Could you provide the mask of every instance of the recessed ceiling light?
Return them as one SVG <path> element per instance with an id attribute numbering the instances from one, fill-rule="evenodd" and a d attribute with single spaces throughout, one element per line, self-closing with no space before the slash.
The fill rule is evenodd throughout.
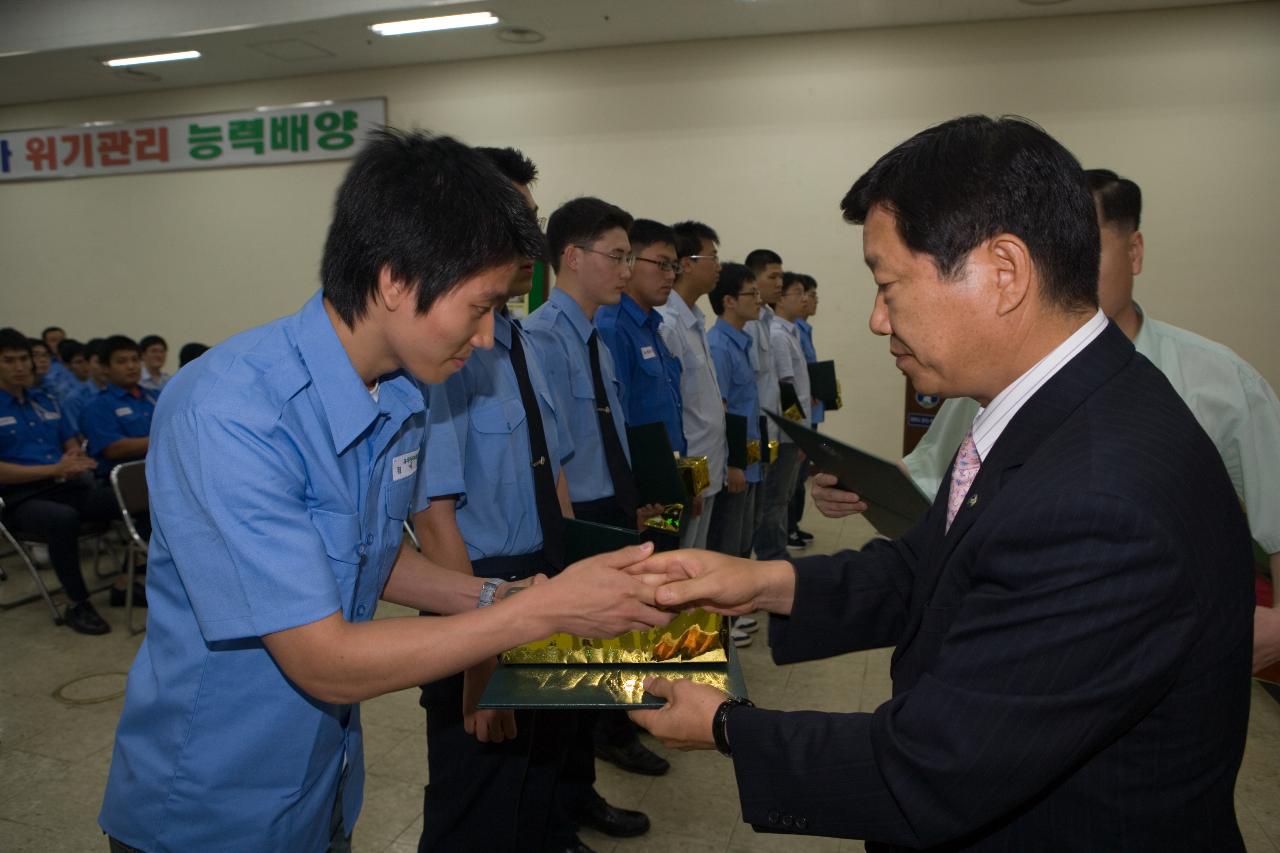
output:
<path id="1" fill-rule="evenodd" d="M 541 33 L 531 29 L 522 27 L 505 27 L 496 33 L 497 38 L 502 41 L 517 44 L 536 44 L 545 40 L 545 36 Z"/>
<path id="2" fill-rule="evenodd" d="M 196 59 L 201 57 L 201 52 L 193 50 L 112 59 L 103 61 L 104 65 L 113 68 L 155 63 Z"/>
<path id="3" fill-rule="evenodd" d="M 394 36 L 408 34 L 493 25 L 499 23 L 499 18 L 488 12 L 468 13 L 371 24 L 368 28 L 381 36 Z"/>

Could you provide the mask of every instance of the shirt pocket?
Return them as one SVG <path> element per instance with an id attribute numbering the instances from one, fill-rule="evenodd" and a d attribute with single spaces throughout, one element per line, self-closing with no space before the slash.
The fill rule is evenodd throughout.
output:
<path id="1" fill-rule="evenodd" d="M 575 399 L 590 401 L 594 407 L 595 396 L 594 386 L 592 377 L 589 372 L 573 374 L 570 384 L 571 393 Z"/>
<path id="2" fill-rule="evenodd" d="M 468 441 L 475 442 L 474 452 L 468 452 L 466 456 L 467 465 L 479 460 L 484 482 L 511 487 L 517 482 L 513 466 L 523 461 L 516 458 L 520 448 L 527 448 L 527 441 L 517 441 L 515 433 L 524 425 L 525 413 L 520 400 L 508 399 L 489 401 L 471 408 L 469 414 L 472 429 Z"/>
<path id="3" fill-rule="evenodd" d="M 408 516 L 411 504 L 414 497 L 417 478 L 423 474 L 420 465 L 418 470 L 412 475 L 405 477 L 398 481 L 394 480 L 389 481 L 385 491 L 385 509 L 388 516 L 396 521 L 404 521 Z"/>
<path id="4" fill-rule="evenodd" d="M 344 615 L 350 619 L 356 583 L 366 548 L 361 532 L 359 517 L 354 513 L 337 513 L 313 507 L 310 511 L 312 521 L 321 538 L 326 554 L 338 585 Z"/>
<path id="5" fill-rule="evenodd" d="M 755 384 L 755 372 L 749 360 L 734 360 L 732 367 L 731 374 L 732 385 L 735 389 L 744 388 Z"/>

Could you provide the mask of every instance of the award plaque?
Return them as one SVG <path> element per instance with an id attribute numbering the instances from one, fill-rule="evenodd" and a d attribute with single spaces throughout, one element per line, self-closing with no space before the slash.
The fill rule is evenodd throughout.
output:
<path id="1" fill-rule="evenodd" d="M 728 641 L 728 622 L 721 616 L 700 609 L 678 615 L 667 626 L 644 631 L 633 631 L 604 641 L 560 634 L 504 652 L 477 707 L 492 708 L 588 709 L 593 708 L 657 708 L 666 702 L 645 692 L 642 686 L 646 677 L 685 678 L 716 687 L 731 695 L 746 698 L 746 686 L 733 644 Z"/>

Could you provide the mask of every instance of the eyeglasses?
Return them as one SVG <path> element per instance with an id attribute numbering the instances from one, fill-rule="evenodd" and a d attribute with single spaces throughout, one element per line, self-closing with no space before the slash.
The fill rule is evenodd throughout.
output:
<path id="1" fill-rule="evenodd" d="M 718 254 L 712 253 L 713 254 L 703 255 L 697 254 L 685 256 L 687 258 L 695 261 L 703 259 L 708 259 L 718 263 Z"/>
<path id="2" fill-rule="evenodd" d="M 657 260 L 639 256 L 635 256 L 635 260 L 653 264 L 659 267 L 663 273 L 672 273 L 679 274 L 681 269 L 679 261 L 663 260 Z"/>
<path id="3" fill-rule="evenodd" d="M 610 259 L 616 264 L 623 264 L 629 269 L 634 269 L 636 257 L 633 253 L 619 254 L 602 252 L 580 244 L 573 244 L 578 248 L 584 251 L 603 256 Z"/>
<path id="4" fill-rule="evenodd" d="M 755 299 L 759 298 L 760 293 L 758 289 L 754 289 L 750 290 L 743 290 L 738 293 L 736 298 L 741 298 L 746 297 Z"/>

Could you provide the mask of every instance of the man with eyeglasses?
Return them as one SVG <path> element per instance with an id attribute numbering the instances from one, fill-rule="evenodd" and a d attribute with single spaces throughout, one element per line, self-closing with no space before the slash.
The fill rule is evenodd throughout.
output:
<path id="1" fill-rule="evenodd" d="M 521 324 L 532 340 L 575 451 L 564 466 L 574 518 L 636 530 L 657 507 L 641 507 L 631 468 L 621 389 L 609 347 L 603 344 L 594 322 L 604 307 L 618 304 L 636 265 L 628 232 L 634 220 L 626 211 L 595 197 L 581 197 L 563 204 L 548 219 L 547 236 L 556 284 L 548 299 Z M 619 838 L 646 833 L 650 821 L 644 813 L 612 807 L 594 790 L 596 718 L 608 716 L 602 741 L 623 745 L 612 758 L 627 756 L 627 768 L 656 776 L 669 770 L 669 763 L 644 747 L 622 712 L 581 712 L 570 735 L 559 787 L 566 807 L 583 824 Z"/>
<path id="2" fill-rule="evenodd" d="M 681 535 L 681 547 L 705 548 L 714 503 L 723 486 L 726 469 L 726 448 L 724 407 L 706 337 L 706 318 L 696 301 L 712 291 L 719 276 L 720 266 L 717 253 L 718 234 L 702 222 L 687 221 L 673 225 L 676 252 L 679 258 L 680 271 L 674 285 L 674 296 L 656 309 L 662 319 L 659 329 L 663 341 L 681 365 L 680 391 L 683 405 L 683 428 L 689 455 L 707 457 L 710 484 L 700 495 L 700 514 L 686 519 Z"/>
<path id="3" fill-rule="evenodd" d="M 635 266 L 618 303 L 601 309 L 596 321 L 600 334 L 613 356 L 622 390 L 621 398 L 626 422 L 633 426 L 660 421 L 665 427 L 673 449 L 683 455 L 689 451 L 683 430 L 683 402 L 681 394 L 682 363 L 671 353 L 659 332 L 663 319 L 654 309 L 667 303 L 680 268 L 675 245 L 675 235 L 671 228 L 653 220 L 637 219 L 629 229 L 628 236 L 635 259 Z"/>

